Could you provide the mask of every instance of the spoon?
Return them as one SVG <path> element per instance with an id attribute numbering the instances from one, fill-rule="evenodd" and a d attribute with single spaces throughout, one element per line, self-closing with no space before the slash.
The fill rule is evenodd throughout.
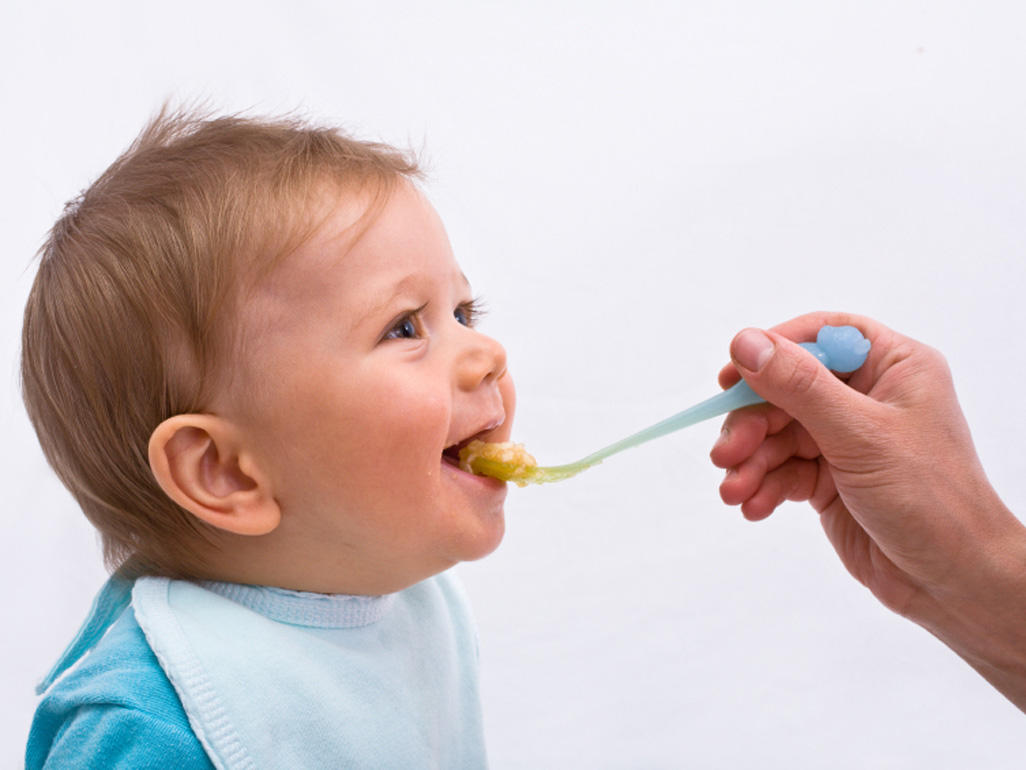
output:
<path id="1" fill-rule="evenodd" d="M 459 451 L 460 467 L 468 471 L 525 486 L 529 483 L 540 484 L 568 479 L 618 453 L 667 434 L 740 408 L 765 402 L 743 380 L 729 389 L 572 463 L 554 466 L 538 466 L 534 459 L 521 445 L 509 443 L 491 444 L 475 440 Z M 800 343 L 828 369 L 843 373 L 854 371 L 865 363 L 871 344 L 854 326 L 826 326 L 820 329 L 815 343 Z"/>

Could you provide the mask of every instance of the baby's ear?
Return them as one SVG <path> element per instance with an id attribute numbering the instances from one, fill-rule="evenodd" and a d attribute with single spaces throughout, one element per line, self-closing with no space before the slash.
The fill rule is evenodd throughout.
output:
<path id="1" fill-rule="evenodd" d="M 162 422 L 152 433 L 149 444 L 149 463 L 156 480 L 173 501 L 209 525 L 222 530 L 242 535 L 261 535 L 271 533 L 280 523 L 281 513 L 270 486 L 269 480 L 241 444 L 238 432 L 230 422 L 216 416 L 204 414 L 185 414 L 172 417 Z"/>

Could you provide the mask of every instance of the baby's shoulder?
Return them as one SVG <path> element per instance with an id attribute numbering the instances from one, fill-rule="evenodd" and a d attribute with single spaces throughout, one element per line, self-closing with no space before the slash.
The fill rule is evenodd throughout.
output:
<path id="1" fill-rule="evenodd" d="M 165 766 L 206 768 L 211 766 L 200 743 L 192 731 L 178 697 L 155 657 L 129 607 L 84 659 L 46 692 L 35 713 L 26 752 L 26 767 L 116 767 Z"/>

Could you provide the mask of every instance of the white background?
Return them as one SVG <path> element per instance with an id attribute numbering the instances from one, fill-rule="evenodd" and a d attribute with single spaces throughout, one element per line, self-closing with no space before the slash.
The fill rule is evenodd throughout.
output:
<path id="1" fill-rule="evenodd" d="M 16 381 L 20 315 L 34 270 L 32 256 L 61 208 L 123 149 L 163 99 L 207 99 L 217 110 L 296 111 L 343 124 L 363 136 L 426 148 L 433 197 L 468 275 L 492 308 L 483 328 L 506 344 L 520 396 L 517 436 L 546 463 L 569 460 L 710 395 L 733 333 L 750 324 L 767 326 L 816 308 L 864 313 L 945 351 L 989 477 L 1012 509 L 1026 513 L 1023 300 L 1026 272 L 1026 11 L 1018 1 L 996 2 L 451 2 L 179 2 L 156 6 L 135 2 L 7 3 L 0 19 L 0 134 L 3 157 L 0 215 L 0 311 L 3 515 L 0 766 L 18 766 L 34 703 L 32 687 L 68 642 L 104 577 L 95 536 L 44 462 L 22 409 Z M 750 524 L 718 500 L 719 473 L 706 459 L 719 427 L 714 421 L 623 455 L 569 483 L 509 491 L 507 540 L 494 556 L 461 568 L 480 622 L 487 731 L 493 767 L 1009 768 L 1022 766 L 1026 752 L 1026 719 L 932 636 L 882 609 L 840 566 L 809 508 L 790 504 L 762 524 Z"/>

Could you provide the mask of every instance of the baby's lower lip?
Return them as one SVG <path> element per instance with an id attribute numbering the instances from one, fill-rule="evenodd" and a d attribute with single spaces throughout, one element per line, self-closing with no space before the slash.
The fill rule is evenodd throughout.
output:
<path id="1" fill-rule="evenodd" d="M 480 484 L 497 489 L 506 489 L 506 482 L 486 476 L 478 475 L 464 470 L 459 467 L 457 460 L 446 455 L 442 455 L 442 465 L 450 469 L 464 478 L 468 480 L 474 480 Z"/>

